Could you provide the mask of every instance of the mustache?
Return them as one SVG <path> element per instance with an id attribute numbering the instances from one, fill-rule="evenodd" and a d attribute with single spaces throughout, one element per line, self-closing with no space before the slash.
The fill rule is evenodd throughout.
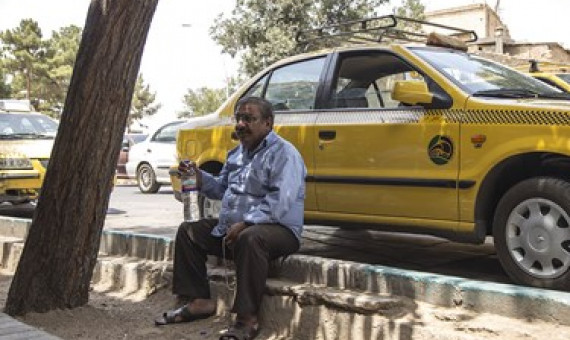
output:
<path id="1" fill-rule="evenodd" d="M 239 137 L 239 135 L 243 135 L 248 133 L 250 132 L 248 128 L 243 126 L 237 126 L 235 129 L 234 133 L 236 133 Z"/>

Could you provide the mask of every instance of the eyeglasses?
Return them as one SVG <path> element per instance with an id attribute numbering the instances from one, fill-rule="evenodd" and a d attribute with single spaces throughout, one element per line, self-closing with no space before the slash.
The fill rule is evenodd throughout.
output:
<path id="1" fill-rule="evenodd" d="M 248 124 L 253 123 L 259 120 L 261 118 L 248 114 L 236 113 L 232 118 L 232 120 L 234 123 L 243 122 Z"/>

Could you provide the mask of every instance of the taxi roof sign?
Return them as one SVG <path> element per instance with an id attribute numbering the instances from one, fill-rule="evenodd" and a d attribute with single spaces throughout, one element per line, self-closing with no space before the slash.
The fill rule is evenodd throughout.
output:
<path id="1" fill-rule="evenodd" d="M 29 100 L 11 99 L 0 99 L 0 110 L 7 111 L 28 112 L 33 111 L 33 110 L 32 106 Z"/>

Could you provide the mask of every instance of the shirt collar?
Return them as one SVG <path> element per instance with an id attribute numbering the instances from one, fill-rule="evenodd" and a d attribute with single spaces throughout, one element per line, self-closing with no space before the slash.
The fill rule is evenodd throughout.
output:
<path id="1" fill-rule="evenodd" d="M 269 145 L 273 144 L 278 138 L 276 133 L 273 130 L 269 132 L 254 150 L 250 152 L 241 145 L 240 146 L 242 149 L 242 153 L 246 154 L 247 156 L 251 157 L 261 150 Z"/>

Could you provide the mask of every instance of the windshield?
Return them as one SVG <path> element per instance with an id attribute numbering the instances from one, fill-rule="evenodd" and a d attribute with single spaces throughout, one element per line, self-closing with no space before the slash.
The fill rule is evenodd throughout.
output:
<path id="1" fill-rule="evenodd" d="M 28 114 L 20 113 L 16 114 L 0 113 L 0 139 L 29 139 L 40 138 L 53 139 L 58 129 L 58 123 L 46 116 L 39 114 Z"/>
<path id="2" fill-rule="evenodd" d="M 535 97 L 562 98 L 566 99 L 570 98 L 557 89 L 531 77 L 502 65 L 479 57 L 462 52 L 443 49 L 439 50 L 424 48 L 410 48 L 412 51 L 437 69 L 470 95 L 489 97 L 524 98 Z"/>
<path id="3" fill-rule="evenodd" d="M 557 76 L 566 82 L 570 84 L 570 73 L 561 73 L 557 74 Z"/>

